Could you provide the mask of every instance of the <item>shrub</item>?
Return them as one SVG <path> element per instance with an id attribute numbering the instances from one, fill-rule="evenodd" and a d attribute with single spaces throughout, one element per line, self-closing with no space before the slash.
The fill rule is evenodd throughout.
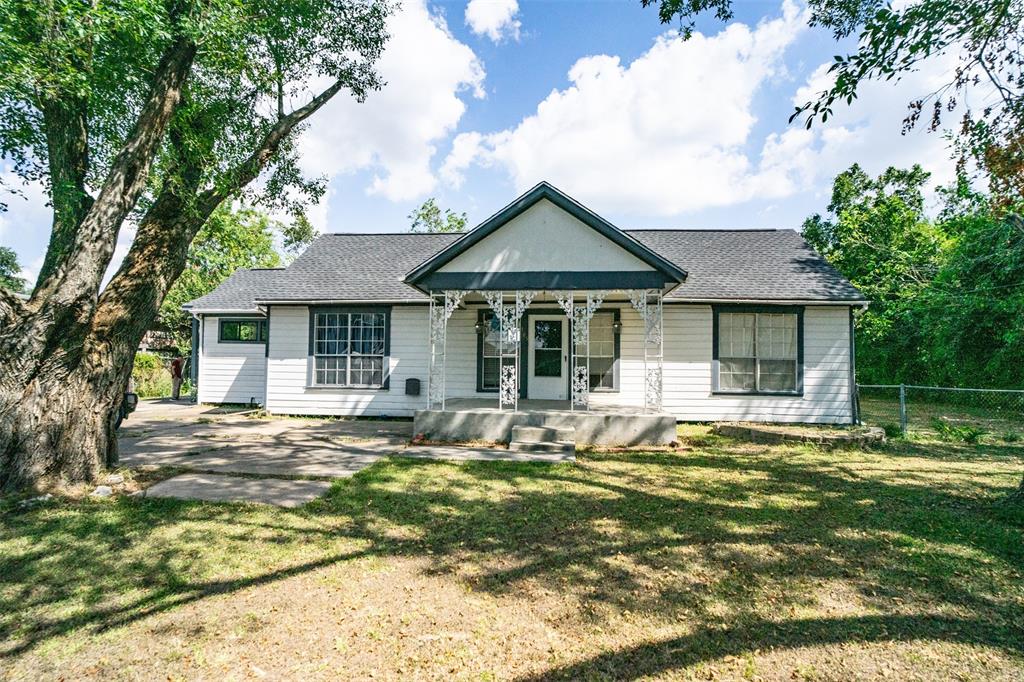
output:
<path id="1" fill-rule="evenodd" d="M 171 395 L 171 375 L 163 360 L 159 355 L 149 352 L 137 352 L 132 373 L 135 384 L 136 393 L 142 398 L 165 397 Z"/>
<path id="2" fill-rule="evenodd" d="M 901 428 L 898 424 L 890 423 L 884 423 L 880 425 L 884 431 L 887 438 L 900 438 L 903 436 Z"/>
<path id="3" fill-rule="evenodd" d="M 933 418 L 932 423 L 938 434 L 941 439 L 948 442 L 962 442 L 970 444 L 977 444 L 985 433 L 983 429 L 969 425 L 954 425 L 941 418 Z"/>
<path id="4" fill-rule="evenodd" d="M 1002 441 L 1006 443 L 1013 443 L 1018 442 L 1021 438 L 1019 434 L 1013 431 L 1008 431 L 1001 436 Z"/>

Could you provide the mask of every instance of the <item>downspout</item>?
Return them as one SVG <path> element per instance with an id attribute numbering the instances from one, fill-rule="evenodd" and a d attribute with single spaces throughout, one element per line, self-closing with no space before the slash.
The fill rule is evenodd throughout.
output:
<path id="1" fill-rule="evenodd" d="M 267 334 L 265 344 L 265 358 L 264 381 L 264 397 L 263 406 L 265 411 L 269 402 L 269 354 L 271 334 L 271 307 L 268 303 L 266 307 L 267 329 Z"/>
<path id="2" fill-rule="evenodd" d="M 194 314 L 191 319 L 191 347 L 190 380 L 192 384 L 194 399 L 198 402 L 199 352 L 199 318 Z"/>
<path id="3" fill-rule="evenodd" d="M 856 381 L 856 355 L 854 314 L 854 306 L 848 307 L 849 315 L 849 385 L 851 404 L 851 423 L 858 426 L 861 422 L 860 418 L 859 397 Z"/>

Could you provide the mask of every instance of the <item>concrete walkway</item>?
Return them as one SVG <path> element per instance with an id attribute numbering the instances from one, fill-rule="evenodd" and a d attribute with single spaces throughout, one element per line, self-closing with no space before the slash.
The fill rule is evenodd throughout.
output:
<path id="1" fill-rule="evenodd" d="M 208 474 L 183 474 L 153 485 L 144 492 L 145 497 L 164 497 L 219 502 L 234 501 L 269 504 L 287 508 L 294 508 L 307 503 L 325 493 L 332 486 L 329 481 L 288 480 L 262 478 L 258 479 Z"/>
<path id="2" fill-rule="evenodd" d="M 556 462 L 573 461 L 575 457 L 559 454 L 543 455 L 514 452 L 504 448 L 439 446 L 409 446 L 413 427 L 410 421 L 384 420 L 329 420 L 274 418 L 257 419 L 234 411 L 193 405 L 184 401 L 144 401 L 121 429 L 119 441 L 120 465 L 135 468 L 175 467 L 191 471 L 151 486 L 145 495 L 214 501 L 235 500 L 294 506 L 313 499 L 329 487 L 329 482 L 292 480 L 272 477 L 307 476 L 325 478 L 348 477 L 389 455 L 456 461 L 529 461 Z M 265 478 L 244 478 L 230 474 L 243 474 Z"/>

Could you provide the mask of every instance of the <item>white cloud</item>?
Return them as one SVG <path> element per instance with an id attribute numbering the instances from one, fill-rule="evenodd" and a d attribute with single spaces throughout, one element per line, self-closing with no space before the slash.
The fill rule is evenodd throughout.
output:
<path id="1" fill-rule="evenodd" d="M 299 143 L 303 169 L 311 174 L 333 176 L 371 168 L 375 175 L 367 191 L 397 202 L 412 199 L 428 194 L 437 184 L 430 165 L 437 144 L 452 132 L 467 108 L 460 95 L 468 91 L 476 98 L 483 98 L 484 67 L 470 48 L 453 37 L 442 16 L 431 14 L 423 0 L 408 0 L 389 21 L 390 40 L 378 65 L 379 72 L 387 84 L 361 104 L 340 94 L 315 116 Z"/>
<path id="2" fill-rule="evenodd" d="M 521 24 L 517 17 L 519 9 L 517 0 L 470 0 L 466 7 L 465 14 L 465 22 L 477 36 L 484 35 L 497 44 L 507 37 L 519 41 Z"/>
<path id="3" fill-rule="evenodd" d="M 834 104 L 833 113 L 825 124 L 816 121 L 810 130 L 792 128 L 781 135 L 771 135 L 766 142 L 762 163 L 768 168 L 774 168 L 791 178 L 798 178 L 804 187 L 815 183 L 828 188 L 834 176 L 857 161 L 869 174 L 881 174 L 888 166 L 907 167 L 917 163 L 932 173 L 931 184 L 947 184 L 955 178 L 955 169 L 947 141 L 941 131 L 929 132 L 927 111 L 915 128 L 902 135 L 903 122 L 910 101 L 936 91 L 950 80 L 958 62 L 957 54 L 946 54 L 927 61 L 916 71 L 908 74 L 900 81 L 873 81 L 863 84 L 858 90 L 858 96 L 850 106 L 842 102 Z M 832 84 L 832 76 L 828 71 L 830 64 L 821 64 L 793 96 L 793 104 L 799 105 L 813 99 Z M 959 108 L 944 112 L 943 128 L 956 128 L 963 112 Z M 967 94 L 973 98 L 981 97 L 982 93 L 977 89 Z"/>
<path id="4" fill-rule="evenodd" d="M 569 71 L 570 87 L 552 91 L 535 112 L 513 128 L 483 136 L 473 133 L 459 134 L 442 168 L 442 177 L 455 186 L 471 164 L 504 166 L 520 191 L 545 178 L 585 201 L 599 199 L 605 210 L 621 210 L 649 215 L 670 215 L 689 210 L 732 204 L 757 194 L 782 192 L 781 182 L 763 182 L 744 150 L 757 119 L 753 110 L 753 97 L 764 84 L 786 73 L 782 54 L 806 26 L 807 15 L 787 0 L 781 16 L 751 27 L 735 22 L 713 36 L 696 34 L 688 41 L 681 41 L 674 32 L 659 37 L 648 51 L 626 66 L 615 56 L 600 55 L 581 58 Z"/>

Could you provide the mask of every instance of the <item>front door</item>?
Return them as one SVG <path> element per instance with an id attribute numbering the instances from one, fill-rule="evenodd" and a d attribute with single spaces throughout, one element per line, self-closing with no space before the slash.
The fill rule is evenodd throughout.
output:
<path id="1" fill-rule="evenodd" d="M 527 398 L 534 399 L 567 400 L 568 355 L 568 326 L 566 318 L 560 315 L 529 315 L 529 338 L 528 357 Z"/>

